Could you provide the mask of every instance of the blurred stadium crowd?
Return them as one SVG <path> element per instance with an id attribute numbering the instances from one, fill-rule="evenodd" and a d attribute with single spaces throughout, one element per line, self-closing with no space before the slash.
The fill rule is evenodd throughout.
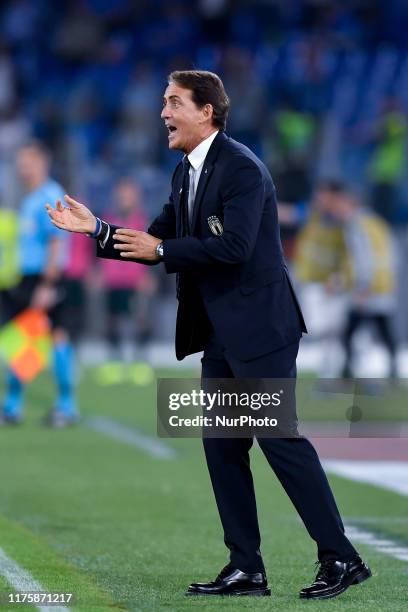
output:
<path id="1" fill-rule="evenodd" d="M 98 214 L 142 229 L 167 199 L 169 181 L 178 157 L 168 151 L 166 133 L 160 122 L 161 101 L 167 74 L 173 69 L 201 68 L 220 73 L 232 102 L 227 132 L 253 149 L 267 163 L 277 187 L 284 249 L 299 283 L 306 289 L 301 292 L 311 319 L 311 330 L 322 337 L 328 330 L 322 323 L 325 305 L 349 296 L 336 329 L 347 347 L 367 293 L 389 294 L 364 310 L 365 315 L 385 318 L 386 326 L 374 321 L 391 355 L 395 354 L 395 337 L 402 344 L 408 342 L 407 290 L 403 275 L 408 263 L 408 194 L 407 151 L 408 71 L 408 3 L 403 0 L 208 0 L 165 2 L 161 0 L 70 0 L 61 4 L 46 0 L 11 0 L 0 3 L 0 209 L 18 211 L 23 193 L 14 162 L 19 149 L 31 136 L 42 140 L 53 154 L 52 176 L 73 196 L 85 202 Z M 71 300 L 78 333 L 96 338 L 106 331 L 113 346 L 118 340 L 117 314 L 134 312 L 129 295 L 136 294 L 137 314 L 130 320 L 140 342 L 173 338 L 173 280 L 157 268 L 148 273 L 136 265 L 131 274 L 95 264 L 90 240 L 72 237 L 66 275 L 72 281 Z M 360 235 L 349 230 L 359 226 Z"/>

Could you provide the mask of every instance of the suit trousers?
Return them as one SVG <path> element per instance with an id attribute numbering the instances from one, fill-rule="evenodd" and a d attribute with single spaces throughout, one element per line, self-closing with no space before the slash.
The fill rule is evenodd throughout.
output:
<path id="1" fill-rule="evenodd" d="M 344 534 L 344 527 L 333 494 L 314 447 L 307 439 L 302 437 L 282 438 L 269 438 L 259 437 L 257 441 L 262 451 L 296 509 L 310 535 L 316 543 L 319 560 L 330 559 L 348 560 L 358 553 Z M 203 438 L 203 441 L 206 459 L 217 505 L 224 532 L 224 541 L 230 552 L 230 562 L 234 567 L 247 572 L 263 571 L 264 567 L 260 550 L 260 536 L 254 487 L 250 464 L 249 452 L 255 438 Z M 202 362 L 202 379 L 221 378 L 296 378 L 296 361 L 299 345 L 298 341 L 283 348 L 248 362 L 242 362 L 230 356 L 213 335 L 205 347 Z"/>

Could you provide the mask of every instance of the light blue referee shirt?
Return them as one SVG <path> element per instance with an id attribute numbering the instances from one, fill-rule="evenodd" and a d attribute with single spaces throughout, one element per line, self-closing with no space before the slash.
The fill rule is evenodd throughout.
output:
<path id="1" fill-rule="evenodd" d="M 47 263 L 49 247 L 49 241 L 54 238 L 60 239 L 64 245 L 61 249 L 59 265 L 60 269 L 64 268 L 67 252 L 67 233 L 55 227 L 50 221 L 45 209 L 46 202 L 53 204 L 58 200 L 63 201 L 64 192 L 61 186 L 55 181 L 49 179 L 33 191 L 29 192 L 23 199 L 19 217 L 19 246 L 20 270 L 23 275 L 29 275 L 42 274 L 46 267 Z"/>

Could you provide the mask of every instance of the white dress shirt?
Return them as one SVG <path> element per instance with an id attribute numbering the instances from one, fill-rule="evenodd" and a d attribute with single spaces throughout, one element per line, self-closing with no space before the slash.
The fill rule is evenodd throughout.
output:
<path id="1" fill-rule="evenodd" d="M 219 130 L 217 130 L 204 140 L 187 156 L 191 166 L 189 170 L 190 183 L 189 184 L 189 193 L 188 204 L 189 220 L 191 225 L 193 214 L 194 204 L 196 192 L 206 156 Z"/>

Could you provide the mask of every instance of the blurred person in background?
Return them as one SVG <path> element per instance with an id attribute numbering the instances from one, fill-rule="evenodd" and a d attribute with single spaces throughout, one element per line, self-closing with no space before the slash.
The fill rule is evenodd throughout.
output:
<path id="1" fill-rule="evenodd" d="M 338 303 L 339 320 L 332 330 L 332 338 L 339 337 L 346 351 L 342 377 L 350 377 L 352 373 L 352 341 L 354 334 L 360 326 L 370 324 L 376 327 L 380 339 L 390 353 L 390 376 L 396 377 L 396 345 L 393 328 L 393 322 L 396 304 L 395 291 L 395 271 L 396 263 L 391 233 L 386 223 L 371 211 L 362 207 L 356 198 L 341 181 L 328 179 L 320 182 L 315 191 L 310 218 L 298 236 L 295 258 L 295 273 L 300 282 L 320 284 L 326 294 L 327 303 L 334 300 Z"/>
<path id="2" fill-rule="evenodd" d="M 85 312 L 86 308 L 87 291 L 87 287 L 92 284 L 94 263 L 93 251 L 87 237 L 76 234 L 69 234 L 67 249 L 68 254 L 64 271 L 64 285 L 66 293 L 64 306 L 65 312 L 65 319 L 67 326 L 69 323 L 69 332 L 71 340 L 76 344 L 83 338 L 86 322 Z"/>
<path id="3" fill-rule="evenodd" d="M 14 286 L 20 281 L 18 243 L 18 217 L 15 211 L 0 206 L 0 326 L 4 317 L 1 306 L 2 306 L 1 292 Z"/>
<path id="4" fill-rule="evenodd" d="M 346 252 L 343 233 L 340 224 L 326 211 L 336 206 L 338 195 L 343 187 L 338 180 L 320 180 L 316 185 L 309 206 L 304 211 L 304 224 L 300 229 L 294 244 L 293 261 L 294 276 L 298 282 L 302 305 L 306 313 L 313 338 L 318 342 L 319 354 L 318 372 L 320 377 L 331 378 L 338 375 L 340 366 L 338 362 L 339 340 L 347 315 L 347 306 L 344 288 L 334 291 L 338 284 L 335 280 L 342 276 Z M 293 222 L 301 221 L 293 205 Z M 285 206 L 286 222 L 289 206 Z"/>
<path id="5" fill-rule="evenodd" d="M 152 323 L 150 319 L 150 303 L 155 287 L 154 277 L 146 267 L 138 263 L 129 268 L 114 260 L 104 259 L 100 261 L 101 284 L 106 289 L 108 320 L 107 330 L 109 343 L 114 358 L 119 358 L 121 341 L 130 337 L 133 342 L 137 339 L 140 344 L 145 344 L 150 338 L 152 331 Z M 121 178 L 115 186 L 113 198 L 114 210 L 106 215 L 106 219 L 110 224 L 127 227 L 131 227 L 144 232 L 147 226 L 147 216 L 142 208 L 140 187 L 130 178 Z"/>
<path id="6" fill-rule="evenodd" d="M 332 278 L 343 274 L 343 265 L 345 260 L 346 250 L 342 228 L 338 220 L 332 212 L 336 210 L 340 196 L 343 192 L 343 184 L 336 179 L 325 179 L 318 182 L 314 190 L 312 197 L 310 209 L 307 219 L 297 238 L 294 259 L 294 271 L 299 281 L 305 284 L 310 283 L 318 283 L 328 287 Z"/>
<path id="7" fill-rule="evenodd" d="M 389 227 L 381 218 L 361 206 L 356 196 L 344 189 L 335 206 L 328 212 L 340 223 L 343 230 L 346 249 L 346 261 L 344 267 L 349 273 L 350 307 L 342 339 L 345 351 L 345 361 L 342 377 L 352 377 L 352 341 L 355 333 L 360 327 L 368 324 L 376 328 L 380 340 L 387 349 L 390 359 L 389 377 L 397 378 L 397 347 L 393 324 L 396 307 L 396 266 L 395 251 Z"/>
<path id="8" fill-rule="evenodd" d="M 51 227 L 44 217 L 44 205 L 51 198 L 61 198 L 63 194 L 62 187 L 49 176 L 50 156 L 43 144 L 38 141 L 30 141 L 19 150 L 17 157 L 17 170 L 26 191 L 19 213 L 19 265 L 22 278 L 19 284 L 2 293 L 2 307 L 4 318 L 10 320 L 28 307 L 34 307 L 48 312 L 52 328 L 54 373 L 58 392 L 54 407 L 48 415 L 46 421 L 48 425 L 58 427 L 72 424 L 77 420 L 78 414 L 74 388 L 74 355 L 67 331 L 64 309 L 64 287 L 63 272 L 67 251 L 66 235 L 55 227 Z M 6 379 L 6 392 L 2 407 L 1 424 L 13 424 L 21 422 L 24 396 L 24 385 L 12 371 L 8 369 Z"/>

